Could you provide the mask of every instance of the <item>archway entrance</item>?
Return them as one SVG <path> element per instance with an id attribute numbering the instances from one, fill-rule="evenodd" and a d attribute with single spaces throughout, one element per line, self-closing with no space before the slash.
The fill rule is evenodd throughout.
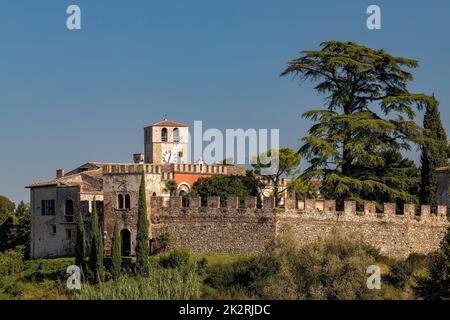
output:
<path id="1" fill-rule="evenodd" d="M 130 256 L 131 254 L 131 234 L 129 230 L 125 229 L 124 228 L 121 232 L 122 251 L 122 256 Z"/>

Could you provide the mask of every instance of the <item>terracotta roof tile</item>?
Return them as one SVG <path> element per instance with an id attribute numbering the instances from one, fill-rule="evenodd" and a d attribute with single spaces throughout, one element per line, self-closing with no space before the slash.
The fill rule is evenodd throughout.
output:
<path id="1" fill-rule="evenodd" d="M 169 120 L 165 119 L 164 120 L 148 126 L 161 127 L 188 127 L 188 125 L 182 123 Z"/>

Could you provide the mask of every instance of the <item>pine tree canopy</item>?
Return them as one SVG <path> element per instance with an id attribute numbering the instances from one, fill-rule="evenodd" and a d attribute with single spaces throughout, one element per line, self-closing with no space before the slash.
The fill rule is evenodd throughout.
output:
<path id="1" fill-rule="evenodd" d="M 414 76 L 408 70 L 418 67 L 418 61 L 390 55 L 383 50 L 376 50 L 351 42 L 322 42 L 320 51 L 305 51 L 297 58 L 291 61 L 281 75 L 292 75 L 299 78 L 302 82 L 307 80 L 315 83 L 315 90 L 319 93 L 325 95 L 326 108 L 304 112 L 303 117 L 312 120 L 314 124 L 309 131 L 309 135 L 303 138 L 300 153 L 312 164 L 303 174 L 304 180 L 316 177 L 323 179 L 323 192 L 325 196 L 335 197 L 339 200 L 356 200 L 361 202 L 370 198 L 389 198 L 396 201 L 408 201 L 415 200 L 409 189 L 409 178 L 402 174 L 400 168 L 393 170 L 386 161 L 392 153 L 411 149 L 411 142 L 422 142 L 422 129 L 414 121 L 416 110 L 422 110 L 425 106 L 438 104 L 434 97 L 408 91 L 407 86 Z"/>

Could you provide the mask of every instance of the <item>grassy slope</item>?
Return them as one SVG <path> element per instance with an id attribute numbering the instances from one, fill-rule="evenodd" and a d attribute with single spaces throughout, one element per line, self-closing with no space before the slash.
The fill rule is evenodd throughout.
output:
<path id="1" fill-rule="evenodd" d="M 74 264 L 74 258 L 54 258 L 52 259 L 42 259 L 25 261 L 24 270 L 17 274 L 6 276 L 0 278 L 0 300 L 22 299 L 27 300 L 37 300 L 41 299 L 50 300 L 57 300 L 66 299 L 65 284 L 65 277 L 67 266 Z"/>

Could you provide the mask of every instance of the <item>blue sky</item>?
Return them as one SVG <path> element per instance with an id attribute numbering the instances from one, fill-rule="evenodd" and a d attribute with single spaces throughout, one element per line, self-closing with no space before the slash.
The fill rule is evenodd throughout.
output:
<path id="1" fill-rule="evenodd" d="M 53 177 L 57 168 L 70 169 L 87 161 L 131 161 L 131 154 L 143 150 L 142 126 L 159 120 L 167 113 L 169 118 L 192 124 L 194 120 L 204 120 L 204 128 L 280 128 L 281 145 L 296 148 L 310 124 L 299 116 L 309 108 L 323 105 L 322 97 L 316 95 L 309 85 L 298 86 L 297 82 L 278 76 L 287 62 L 302 50 L 318 48 L 320 42 L 328 40 L 351 40 L 376 48 L 384 48 L 393 54 L 418 59 L 421 64 L 410 90 L 434 94 L 441 102 L 441 115 L 446 129 L 450 133 L 450 92 L 448 82 L 450 75 L 450 44 L 448 40 L 450 4 L 448 0 L 422 1 L 377 1 L 351 0 L 343 1 L 187 0 L 169 1 L 135 0 L 131 1 L 93 0 L 17 0 L 0 2 L 0 193 L 18 201 L 29 197 L 24 187 L 29 182 Z M 68 31 L 65 26 L 66 7 L 71 4 L 80 5 L 82 12 L 82 31 Z M 382 10 L 382 31 L 371 31 L 366 28 L 366 8 L 371 4 L 379 4 Z"/>

